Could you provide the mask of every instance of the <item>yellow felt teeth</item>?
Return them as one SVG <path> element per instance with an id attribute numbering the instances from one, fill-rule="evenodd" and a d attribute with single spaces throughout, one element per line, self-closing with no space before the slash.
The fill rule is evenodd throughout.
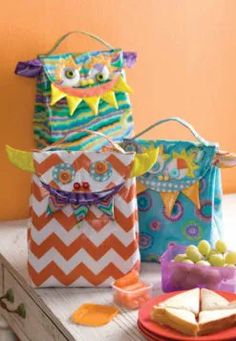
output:
<path id="1" fill-rule="evenodd" d="M 96 116 L 98 113 L 98 108 L 100 100 L 100 97 L 84 97 L 83 99 L 91 109 Z"/>
<path id="2" fill-rule="evenodd" d="M 64 93 L 52 84 L 51 85 L 51 100 L 50 105 L 54 105 L 60 100 L 65 97 L 66 97 L 66 94 Z"/>
<path id="3" fill-rule="evenodd" d="M 153 166 L 156 162 L 158 157 L 159 149 L 160 148 L 154 148 L 156 149 L 151 149 L 148 151 L 144 153 L 140 154 L 136 154 L 135 157 L 132 170 L 131 173 L 131 177 L 137 177 L 142 175 L 149 171 Z"/>
<path id="4" fill-rule="evenodd" d="M 198 181 L 191 186 L 181 190 L 182 191 L 170 192 L 160 192 L 160 195 L 165 209 L 166 215 L 171 216 L 173 208 L 180 193 L 183 193 L 188 199 L 192 201 L 196 208 L 200 209 L 199 187 L 199 182 Z"/>
<path id="5" fill-rule="evenodd" d="M 166 214 L 169 216 L 171 216 L 172 211 L 176 201 L 179 194 L 179 192 L 160 192 L 160 194 L 165 210 Z"/>
<path id="6" fill-rule="evenodd" d="M 146 187 L 145 185 L 138 181 L 136 183 L 136 195 L 137 195 L 143 192 L 147 189 L 147 185 Z"/>
<path id="7" fill-rule="evenodd" d="M 185 196 L 191 200 L 198 209 L 200 209 L 200 205 L 199 190 L 199 183 L 198 181 L 191 186 L 186 188 L 181 191 Z"/>
<path id="8" fill-rule="evenodd" d="M 15 149 L 8 145 L 6 145 L 6 150 L 8 158 L 12 164 L 21 169 L 32 173 L 35 171 L 34 168 L 33 157 L 31 152 L 28 152 Z"/>
<path id="9" fill-rule="evenodd" d="M 118 109 L 118 105 L 116 100 L 115 93 L 112 91 L 108 91 L 108 92 L 101 96 L 101 100 L 102 99 L 106 102 L 111 106 L 116 108 L 117 109 Z"/>
<path id="10" fill-rule="evenodd" d="M 123 77 L 120 77 L 115 85 L 114 89 L 112 89 L 118 92 L 120 91 L 121 92 L 125 92 L 132 93 L 132 89 L 131 88 L 126 82 Z"/>
<path id="11" fill-rule="evenodd" d="M 79 105 L 83 101 L 87 104 L 95 115 L 99 114 L 98 113 L 99 104 L 101 99 L 103 100 L 111 106 L 118 109 L 118 104 L 116 99 L 115 92 L 127 92 L 131 94 L 132 90 L 126 82 L 123 77 L 120 76 L 114 86 L 111 90 L 106 92 L 101 95 L 92 97 L 78 97 L 69 95 L 62 91 L 52 84 L 51 85 L 51 100 L 50 105 L 54 105 L 63 98 L 66 98 L 68 104 L 70 116 L 72 116 Z"/>
<path id="12" fill-rule="evenodd" d="M 68 106 L 70 111 L 70 115 L 71 117 L 74 113 L 77 107 L 78 107 L 82 100 L 82 98 L 80 98 L 72 96 L 68 96 L 67 99 Z"/>

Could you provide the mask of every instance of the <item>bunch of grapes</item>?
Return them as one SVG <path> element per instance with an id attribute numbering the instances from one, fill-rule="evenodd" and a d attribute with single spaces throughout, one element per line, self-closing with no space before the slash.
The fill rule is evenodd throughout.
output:
<path id="1" fill-rule="evenodd" d="M 172 290 L 179 290 L 190 289 L 196 287 L 205 287 L 214 290 L 219 289 L 221 282 L 231 280 L 234 276 L 234 272 L 232 268 L 236 267 L 236 252 L 227 250 L 226 244 L 220 240 L 217 241 L 214 248 L 211 248 L 210 244 L 205 240 L 201 240 L 197 246 L 193 245 L 186 247 L 184 254 L 177 254 L 172 261 L 173 262 L 169 269 L 169 279 Z M 189 264 L 195 266 L 185 266 Z M 207 269 L 203 267 L 208 267 Z"/>
<path id="2" fill-rule="evenodd" d="M 186 249 L 186 253 L 176 255 L 174 259 L 175 262 L 179 262 L 192 264 L 196 264 L 206 266 L 229 267 L 236 267 L 236 251 L 228 251 L 226 245 L 223 241 L 219 240 L 215 243 L 215 248 L 212 249 L 208 241 L 202 239 L 197 246 L 193 245 L 189 245 Z"/>

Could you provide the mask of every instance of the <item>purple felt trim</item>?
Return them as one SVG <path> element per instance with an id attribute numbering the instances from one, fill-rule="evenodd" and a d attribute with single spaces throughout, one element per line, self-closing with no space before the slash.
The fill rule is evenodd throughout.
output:
<path id="1" fill-rule="evenodd" d="M 123 54 L 124 62 L 125 66 L 129 67 L 129 68 L 133 66 L 136 62 L 137 58 L 137 53 L 135 52 L 130 52 L 124 51 Z"/>
<path id="2" fill-rule="evenodd" d="M 95 205 L 100 203 L 101 201 L 106 200 L 113 196 L 121 189 L 124 184 L 125 183 L 122 183 L 116 186 L 111 189 L 105 190 L 101 192 L 93 192 L 95 193 L 87 192 L 69 192 L 57 189 L 56 189 L 45 183 L 41 181 L 43 187 L 48 191 L 50 195 L 54 197 L 58 203 L 66 204 L 81 205 L 90 205 L 94 204 Z"/>
<path id="3" fill-rule="evenodd" d="M 22 62 L 21 61 L 17 63 L 15 71 L 15 74 L 26 77 L 33 78 L 39 76 L 43 68 L 43 66 L 40 60 L 39 59 L 35 59 L 33 60 Z"/>

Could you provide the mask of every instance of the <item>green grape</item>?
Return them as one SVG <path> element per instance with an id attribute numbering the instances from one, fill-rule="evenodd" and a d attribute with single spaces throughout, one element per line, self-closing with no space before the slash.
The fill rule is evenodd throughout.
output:
<path id="1" fill-rule="evenodd" d="M 219 240 L 218 240 L 215 245 L 216 251 L 223 254 L 224 253 L 227 251 L 227 247 L 225 243 L 223 241 Z"/>
<path id="2" fill-rule="evenodd" d="M 186 251 L 187 256 L 190 260 L 194 262 L 194 263 L 199 261 L 202 260 L 202 256 L 198 250 L 197 248 L 195 249 L 191 249 L 187 250 L 187 253 Z"/>
<path id="3" fill-rule="evenodd" d="M 230 251 L 226 254 L 225 259 L 225 261 L 226 263 L 235 265 L 236 263 L 236 252 Z"/>
<path id="4" fill-rule="evenodd" d="M 209 261 L 212 266 L 216 266 L 220 267 L 224 266 L 225 262 L 225 259 L 223 255 L 221 254 L 214 254 L 210 256 Z"/>
<path id="5" fill-rule="evenodd" d="M 209 253 L 211 249 L 211 247 L 208 241 L 204 240 L 201 240 L 198 245 L 198 249 L 200 253 L 204 256 L 207 256 Z"/>
<path id="6" fill-rule="evenodd" d="M 189 245 L 186 249 L 186 254 L 188 258 L 190 258 L 189 255 L 191 255 L 193 251 L 194 252 L 198 252 L 198 250 L 197 246 L 193 245 Z"/>
<path id="7" fill-rule="evenodd" d="M 225 265 L 224 263 L 224 267 L 230 267 L 235 268 L 235 265 L 234 264 L 230 264 L 226 263 Z"/>
<path id="8" fill-rule="evenodd" d="M 186 254 L 180 254 L 176 255 L 174 259 L 176 263 L 177 262 L 181 262 L 187 258 Z"/>
<path id="9" fill-rule="evenodd" d="M 181 262 L 184 263 L 194 264 L 194 262 L 189 259 L 186 259 Z"/>
<path id="10" fill-rule="evenodd" d="M 217 254 L 217 251 L 215 249 L 211 249 L 208 255 L 207 256 L 208 261 L 209 259 L 212 255 Z"/>
<path id="11" fill-rule="evenodd" d="M 210 263 L 209 262 L 204 260 L 201 260 L 199 261 L 195 264 L 206 266 L 210 266 Z"/>
<path id="12" fill-rule="evenodd" d="M 188 250 L 197 250 L 198 252 L 198 250 L 197 246 L 193 245 L 188 245 L 190 246 L 187 246 L 186 250 L 186 254 Z"/>

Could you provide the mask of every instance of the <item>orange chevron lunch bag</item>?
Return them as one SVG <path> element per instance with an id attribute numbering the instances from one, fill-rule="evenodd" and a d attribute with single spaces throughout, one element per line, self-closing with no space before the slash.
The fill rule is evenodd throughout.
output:
<path id="1" fill-rule="evenodd" d="M 42 150 L 31 152 L 20 151 L 8 146 L 7 151 L 10 161 L 18 167 L 33 173 L 30 210 L 30 225 L 28 231 L 28 246 L 29 250 L 28 267 L 33 286 L 40 287 L 51 287 L 76 286 L 80 287 L 101 286 L 110 286 L 113 281 L 128 273 L 134 268 L 139 268 L 140 258 L 138 244 L 138 226 L 135 176 L 143 174 L 152 167 L 157 158 L 158 149 L 151 149 L 142 154 L 137 154 L 133 152 L 124 152 L 121 148 L 108 138 L 97 132 L 85 131 L 106 138 L 113 147 L 100 152 L 72 151 L 63 148 L 63 143 L 50 146 Z"/>

